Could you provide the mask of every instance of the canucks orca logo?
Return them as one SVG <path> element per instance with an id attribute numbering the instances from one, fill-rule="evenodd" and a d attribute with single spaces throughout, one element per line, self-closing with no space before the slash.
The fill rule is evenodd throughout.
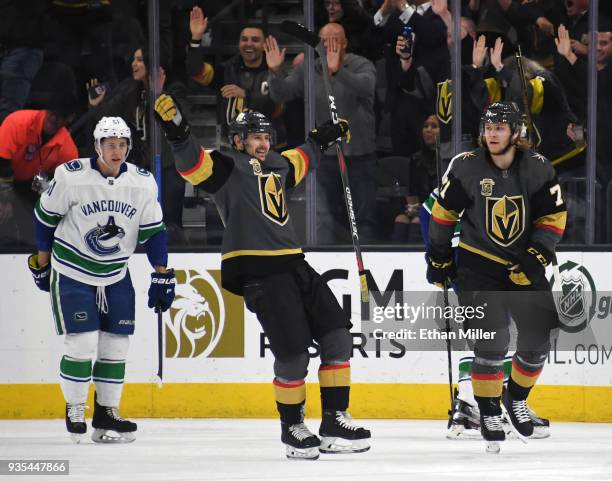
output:
<path id="1" fill-rule="evenodd" d="M 86 233 L 85 237 L 85 241 L 89 249 L 96 254 L 104 256 L 114 254 L 120 251 L 119 242 L 125 235 L 124 229 L 116 224 L 113 216 L 110 216 L 106 225 L 98 225 Z"/>

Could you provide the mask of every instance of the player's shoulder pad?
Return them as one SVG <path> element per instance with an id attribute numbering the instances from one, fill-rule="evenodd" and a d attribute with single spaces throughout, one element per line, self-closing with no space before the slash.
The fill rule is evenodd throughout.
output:
<path id="1" fill-rule="evenodd" d="M 77 158 L 79 159 L 74 159 L 64 163 L 59 166 L 57 170 L 61 172 L 62 171 L 68 173 L 72 173 L 81 172 L 87 168 L 90 165 L 89 162 L 90 159 L 86 158 Z"/>
<path id="2" fill-rule="evenodd" d="M 150 171 L 142 167 L 136 165 L 129 162 L 124 163 L 127 167 L 129 175 L 137 182 L 149 188 L 156 188 L 157 184 L 153 175 Z"/>
<path id="3" fill-rule="evenodd" d="M 556 176 L 556 172 L 553 165 L 551 163 L 545 156 L 539 153 L 532 150 L 528 150 L 524 152 L 525 158 L 529 160 L 527 167 L 530 173 L 534 178 L 538 178 L 542 177 L 546 179 Z"/>
<path id="4" fill-rule="evenodd" d="M 470 162 L 478 157 L 478 150 L 473 150 L 469 151 L 462 152 L 455 156 L 451 159 L 447 169 L 442 177 L 444 182 L 451 171 L 455 175 L 459 175 L 467 169 L 470 169 Z"/>

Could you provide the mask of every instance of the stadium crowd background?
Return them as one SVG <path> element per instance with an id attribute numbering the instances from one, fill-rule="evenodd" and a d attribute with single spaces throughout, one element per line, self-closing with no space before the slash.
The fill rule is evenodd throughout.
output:
<path id="1" fill-rule="evenodd" d="M 520 44 L 524 62 L 529 108 L 541 140 L 538 150 L 555 164 L 568 206 L 568 225 L 563 243 L 576 245 L 612 243 L 612 143 L 612 3 L 583 0 L 314 0 L 304 1 L 222 0 L 96 0 L 89 1 L 24 0 L 0 2 L 0 253 L 27 252 L 35 247 L 31 213 L 37 197 L 58 165 L 74 158 L 92 156 L 92 129 L 101 116 L 122 116 L 133 131 L 130 161 L 153 171 L 155 154 L 159 154 L 164 214 L 173 250 L 195 250 L 220 244 L 223 227 L 212 200 L 177 176 L 169 146 L 156 130 L 150 107 L 156 87 L 172 94 L 184 108 L 197 135 L 210 148 L 228 148 L 227 125 L 243 109 L 259 110 L 274 121 L 277 150 L 302 144 L 308 129 L 328 116 L 321 92 L 320 70 L 305 47 L 279 30 L 285 18 L 312 25 L 325 42 L 339 113 L 351 123 L 352 141 L 344 146 L 362 245 L 421 246 L 418 207 L 436 185 L 436 136 L 439 157 L 444 164 L 459 150 L 469 150 L 477 144 L 480 115 L 493 100 L 514 100 L 523 111 L 523 93 L 514 53 Z M 311 180 L 285 195 L 301 242 L 311 246 L 351 244 L 335 154 L 329 151 Z M 597 4 L 595 45 L 589 58 L 590 8 Z M 460 103 L 455 106 L 451 95 L 461 73 Z M 454 127 L 459 111 L 460 129 Z M 458 14 L 460 31 L 454 30 Z"/>

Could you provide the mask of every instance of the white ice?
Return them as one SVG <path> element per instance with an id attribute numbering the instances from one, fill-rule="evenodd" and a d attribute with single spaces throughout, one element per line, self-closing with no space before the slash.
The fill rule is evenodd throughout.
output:
<path id="1" fill-rule="evenodd" d="M 448 441 L 444 438 L 446 422 L 440 421 L 373 420 L 361 422 L 373 431 L 372 448 L 368 453 L 348 455 L 322 455 L 318 461 L 288 461 L 280 441 L 280 427 L 277 420 L 207 419 L 139 419 L 137 439 L 133 444 L 115 445 L 92 444 L 88 436 L 81 445 L 71 444 L 62 420 L 28 421 L 0 421 L 0 459 L 66 459 L 70 461 L 70 475 L 60 477 L 69 480 L 139 480 L 143 481 L 222 480 L 305 480 L 312 481 L 335 480 L 470 480 L 612 480 L 612 424 L 553 423 L 551 437 L 543 440 L 530 440 L 526 446 L 516 439 L 503 442 L 500 455 L 486 454 L 483 440 Z M 314 432 L 319 426 L 315 419 L 307 419 L 307 423 Z M 56 477 L 30 476 L 23 479 L 60 479 Z"/>

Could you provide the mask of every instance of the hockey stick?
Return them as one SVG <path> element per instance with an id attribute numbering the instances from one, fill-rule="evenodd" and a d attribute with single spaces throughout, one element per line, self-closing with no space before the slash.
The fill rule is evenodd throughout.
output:
<path id="1" fill-rule="evenodd" d="M 164 353 L 163 336 L 163 322 L 162 311 L 159 307 L 156 309 L 157 315 L 157 334 L 158 356 L 158 368 L 156 376 L 157 384 L 160 389 L 163 384 L 163 357 Z"/>
<path id="2" fill-rule="evenodd" d="M 527 86 L 524 69 L 522 53 L 520 45 L 517 45 L 517 50 L 515 56 L 516 58 L 517 66 L 521 81 L 521 85 L 523 106 L 527 122 L 527 128 L 529 141 L 530 145 L 534 150 L 538 148 L 542 141 L 540 133 L 534 123 L 531 115 L 529 101 L 528 102 Z"/>
<path id="3" fill-rule="evenodd" d="M 452 359 L 452 348 L 450 336 L 450 319 L 445 315 L 445 331 L 449 334 L 446 338 L 446 342 L 448 366 L 448 376 L 450 399 L 450 408 L 449 415 L 452 415 L 453 407 L 453 401 L 454 397 L 453 388 Z M 440 155 L 440 139 L 439 135 L 436 135 L 435 140 L 435 151 L 436 167 L 438 191 L 439 196 L 442 189 L 442 169 Z M 448 283 L 446 280 L 443 284 L 443 302 L 444 312 L 449 305 L 448 288 Z"/>
<path id="4" fill-rule="evenodd" d="M 340 174 L 344 193 L 344 197 L 348 215 L 353 247 L 356 257 L 360 283 L 361 303 L 369 303 L 369 292 L 366 275 L 363 262 L 358 232 L 356 219 L 354 211 L 345 158 L 340 142 L 335 145 L 340 170 Z M 329 112 L 333 123 L 337 124 L 339 119 L 331 84 L 327 63 L 326 50 L 323 44 L 317 35 L 302 25 L 292 21 L 285 20 L 281 24 L 281 31 L 290 35 L 312 47 L 319 55 L 321 61 L 323 84 L 328 102 Z"/>

